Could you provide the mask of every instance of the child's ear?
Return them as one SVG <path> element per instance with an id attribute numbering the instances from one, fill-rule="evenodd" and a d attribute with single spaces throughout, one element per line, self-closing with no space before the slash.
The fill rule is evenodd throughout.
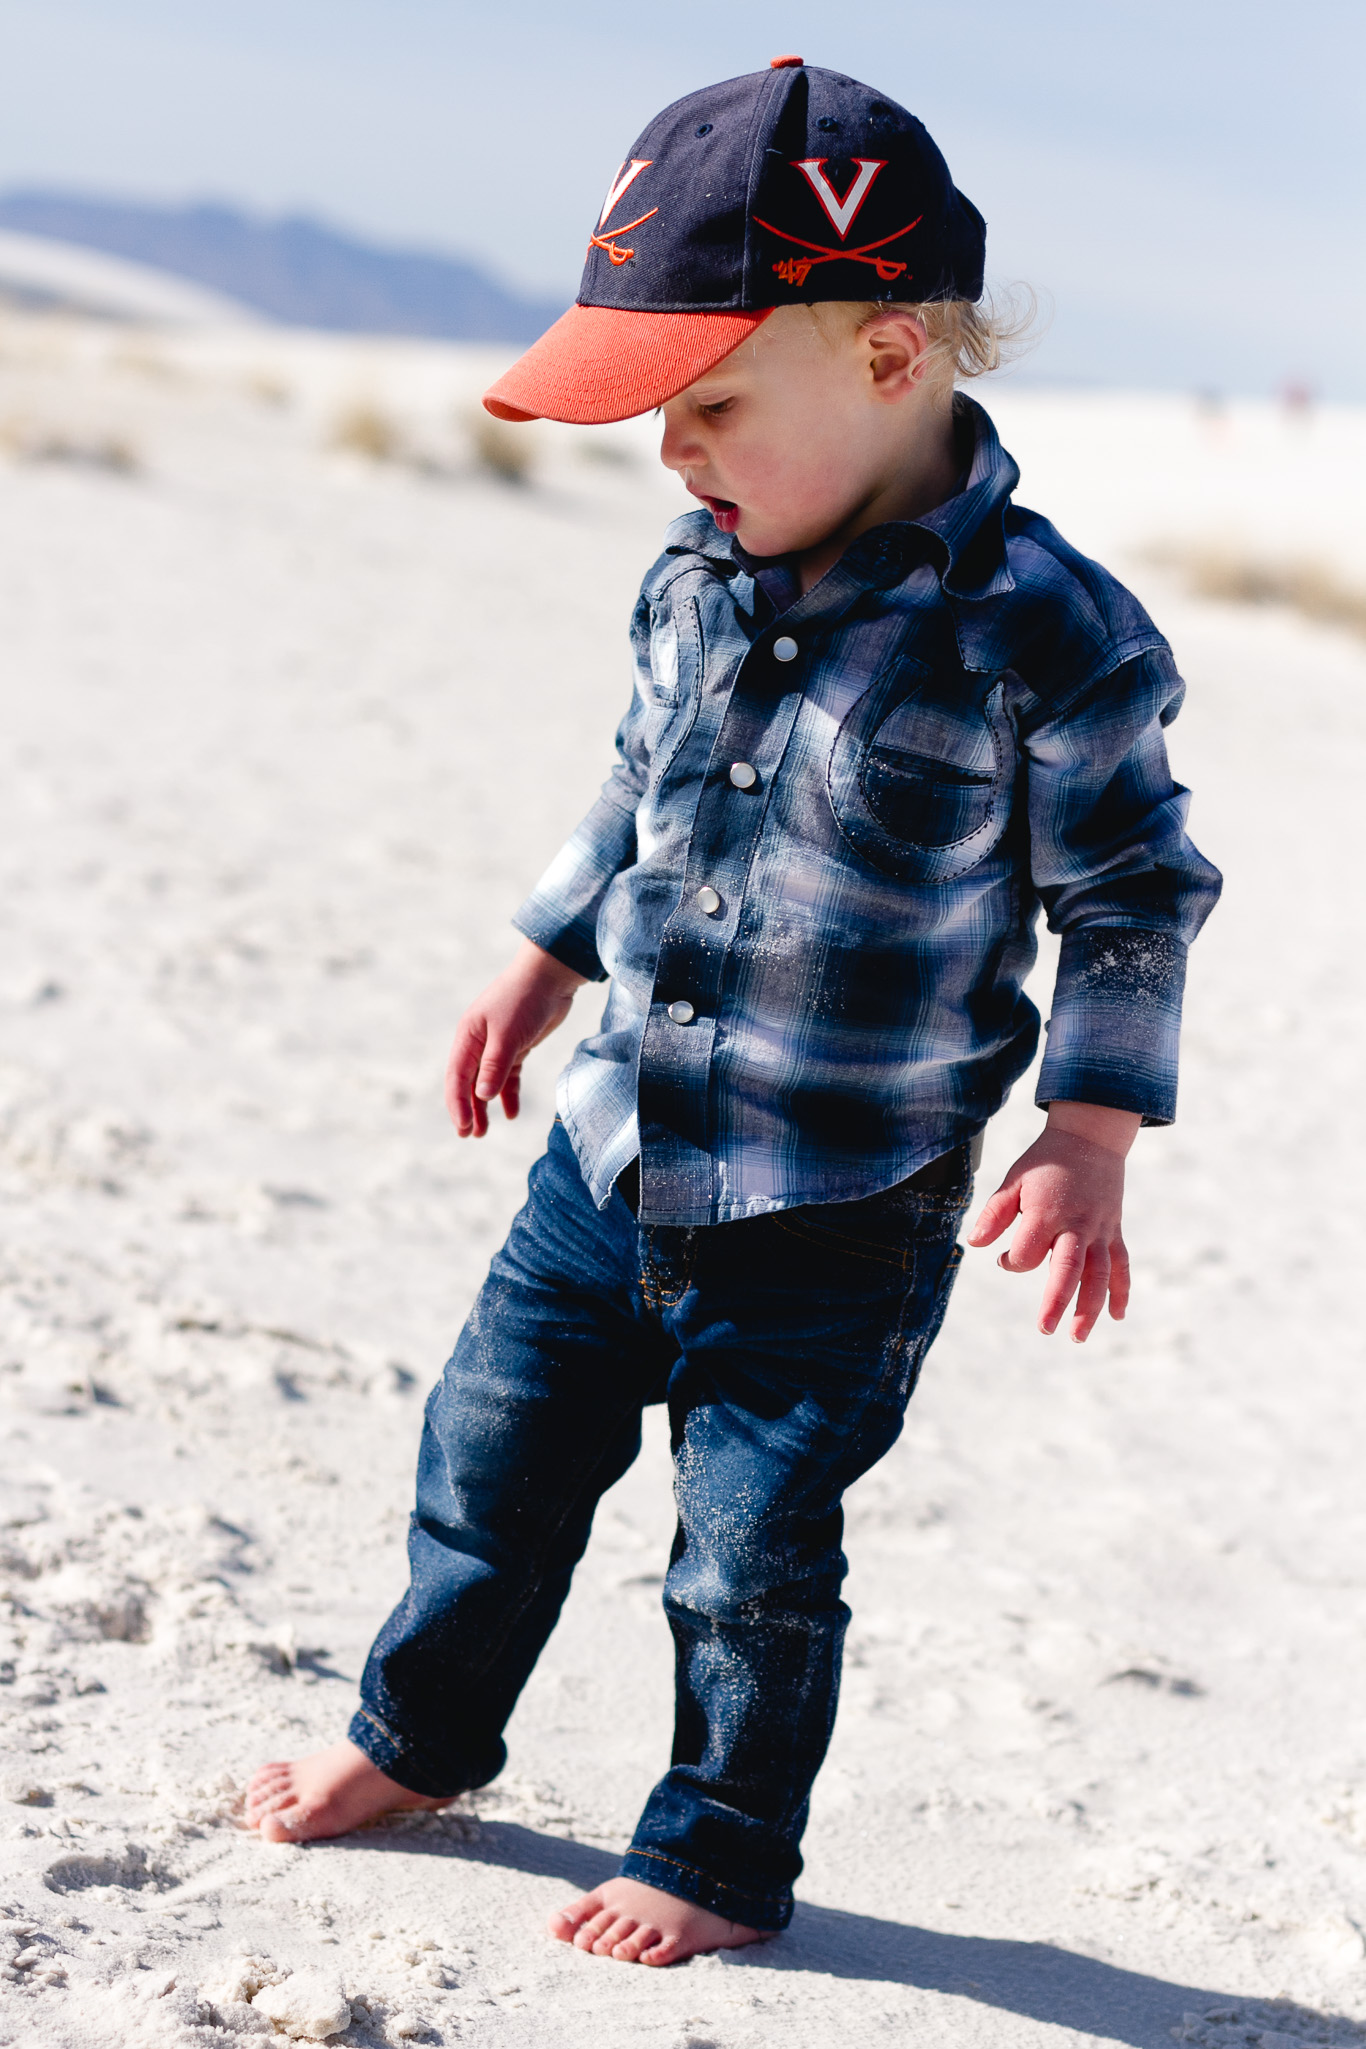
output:
<path id="1" fill-rule="evenodd" d="M 921 380 L 928 361 L 929 338 L 923 324 L 910 313 L 889 312 L 863 328 L 861 339 L 865 348 L 874 396 L 883 402 L 894 403 L 903 401 Z"/>

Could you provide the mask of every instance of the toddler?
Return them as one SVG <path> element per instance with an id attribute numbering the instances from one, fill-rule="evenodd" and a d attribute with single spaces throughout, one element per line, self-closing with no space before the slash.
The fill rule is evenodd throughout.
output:
<path id="1" fill-rule="evenodd" d="M 564 1021 L 584 980 L 611 978 L 603 1023 L 570 1057 L 547 1150 L 427 1410 L 410 1539 L 411 1587 L 375 1641 L 348 1739 L 312 1758 L 264 1767 L 250 1788 L 248 1820 L 272 1841 L 338 1835 L 396 1807 L 438 1806 L 499 1773 L 505 1724 L 562 1607 L 599 1499 L 635 1458 L 645 1403 L 669 1405 L 679 1518 L 663 1598 L 677 1649 L 674 1751 L 615 1877 L 553 1918 L 552 1933 L 592 1954 L 657 1965 L 771 1936 L 788 1922 L 810 1790 L 832 1733 L 844 1630 L 841 1496 L 891 1446 L 947 1304 L 981 1131 L 1034 1055 L 1039 1018 L 1022 992 L 1041 906 L 1062 947 L 1037 1098 L 1048 1121 L 980 1212 L 971 1243 L 1009 1238 L 1008 1272 L 1048 1266 L 1039 1327 L 1085 1340 L 1105 1306 L 1122 1317 L 1130 1285 L 1120 1221 L 1125 1156 L 1140 1126 L 1172 1121 L 1185 951 L 1218 894 L 1219 876 L 1191 845 L 1162 740 L 1183 693 L 1167 644 L 1131 594 L 1011 497 L 1019 476 L 983 409 L 954 389 L 999 353 L 982 300 L 985 227 L 918 119 L 855 80 L 782 56 L 768 70 L 689 95 L 652 121 L 615 177 L 592 233 L 579 301 L 486 395 L 496 416 L 599 423 L 659 409 L 663 459 L 700 503 L 671 526 L 631 622 L 636 681 L 604 792 L 517 915 L 521 950 L 459 1023 L 447 1096 L 460 1135 L 484 1135 L 495 1098 L 514 1116 L 525 1054 Z"/>

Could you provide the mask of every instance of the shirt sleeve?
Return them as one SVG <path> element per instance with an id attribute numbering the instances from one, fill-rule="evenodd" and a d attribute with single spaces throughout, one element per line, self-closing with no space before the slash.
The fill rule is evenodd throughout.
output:
<path id="1" fill-rule="evenodd" d="M 631 637 L 636 666 L 636 682 L 630 706 L 616 733 L 616 761 L 596 801 L 514 915 L 515 928 L 567 966 L 591 980 L 604 980 L 607 974 L 599 955 L 596 935 L 599 910 L 613 878 L 636 860 L 636 813 L 648 779 L 648 757 L 643 740 L 650 667 L 650 611 L 643 597 L 632 620 Z"/>
<path id="2" fill-rule="evenodd" d="M 1179 709 L 1185 688 L 1166 649 L 1156 649 L 1125 664 L 1023 736 L 1028 766 L 1031 873 L 1051 930 L 1061 934 L 1060 957 L 1036 1102 L 1082 1101 L 1138 1112 L 1147 1124 L 1168 1124 L 1175 1116 L 1179 1034 L 1187 950 L 1220 894 L 1221 878 L 1184 831 L 1190 793 L 1171 779 L 1163 732 Z"/>

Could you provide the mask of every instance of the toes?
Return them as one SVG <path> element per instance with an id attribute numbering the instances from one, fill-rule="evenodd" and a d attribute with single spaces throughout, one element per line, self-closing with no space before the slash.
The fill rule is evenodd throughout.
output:
<path id="1" fill-rule="evenodd" d="M 277 1797 L 283 1792 L 287 1792 L 293 1785 L 292 1775 L 280 1774 L 254 1781 L 248 1792 L 248 1800 L 257 1804 L 272 1797 Z"/>
<path id="2" fill-rule="evenodd" d="M 611 1953 L 616 1960 L 637 1963 L 646 1949 L 660 1944 L 663 1939 L 659 1930 L 647 1924 L 636 1925 L 631 1933 L 616 1943 Z"/>
<path id="3" fill-rule="evenodd" d="M 606 1911 L 602 1896 L 594 1891 L 581 1897 L 562 1910 L 556 1918 L 563 1920 L 576 1930 L 589 1919 Z"/>
<path id="4" fill-rule="evenodd" d="M 285 1786 L 254 1803 L 250 1811 L 258 1821 L 264 1816 L 280 1812 L 284 1808 L 298 1806 L 298 1801 L 292 1790 Z"/>
<path id="5" fill-rule="evenodd" d="M 249 1816 L 261 1810 L 272 1798 L 276 1798 L 289 1790 L 291 1783 L 290 1775 L 282 1770 L 257 1773 L 249 1783 L 244 1800 L 244 1811 Z"/>
<path id="6" fill-rule="evenodd" d="M 658 1967 L 666 1966 L 682 1960 L 687 1953 L 680 1938 L 674 1935 L 668 1935 L 659 1939 L 651 1946 L 642 1950 L 637 1960 L 647 1966 Z"/>
<path id="7" fill-rule="evenodd" d="M 264 1840 L 275 1843 L 293 1842 L 298 1840 L 297 1827 L 292 1825 L 277 1808 L 264 1815 L 258 1825 L 258 1832 Z M 299 1816 L 299 1821 L 303 1819 L 302 1813 L 295 1809 Z"/>
<path id="8" fill-rule="evenodd" d="M 592 1950 L 599 1937 L 619 1918 L 615 1911 L 606 1907 L 583 1922 L 579 1927 L 574 1939 L 575 1946 L 584 1950 Z"/>
<path id="9" fill-rule="evenodd" d="M 247 1795 L 249 1799 L 286 1781 L 289 1776 L 288 1767 L 280 1765 L 269 1765 L 253 1773 L 248 1783 Z"/>
<path id="10" fill-rule="evenodd" d="M 596 1894 L 590 1894 L 579 1899 L 566 1908 L 553 1913 L 548 1924 L 550 1933 L 559 1940 L 571 1943 L 580 1929 L 591 1916 L 599 1915 L 604 1911 L 601 1900 Z"/>
<path id="11" fill-rule="evenodd" d="M 597 1937 L 593 1943 L 591 1953 L 600 1956 L 609 1956 L 613 1954 L 617 1946 L 625 1941 L 636 1929 L 638 1924 L 633 1917 L 617 1914 L 612 1916 L 610 1923 Z"/>

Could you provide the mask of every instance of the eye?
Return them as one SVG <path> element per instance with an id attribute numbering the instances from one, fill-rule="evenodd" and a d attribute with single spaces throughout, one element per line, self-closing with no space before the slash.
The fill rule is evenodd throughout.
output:
<path id="1" fill-rule="evenodd" d="M 700 414 L 706 418 L 719 418 L 728 412 L 733 406 L 733 401 L 730 397 L 722 400 L 700 404 L 699 409 Z"/>
<path id="2" fill-rule="evenodd" d="M 698 138 L 702 138 L 712 132 L 713 124 L 709 123 L 702 123 L 695 131 Z"/>

